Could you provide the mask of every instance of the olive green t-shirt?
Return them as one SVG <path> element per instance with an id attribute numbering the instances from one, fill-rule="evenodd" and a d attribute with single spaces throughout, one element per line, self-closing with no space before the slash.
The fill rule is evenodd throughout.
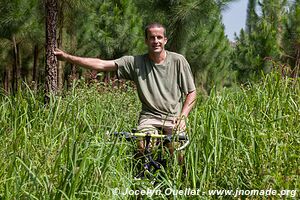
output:
<path id="1" fill-rule="evenodd" d="M 182 55 L 172 52 L 167 51 L 167 55 L 163 64 L 156 64 L 149 58 L 147 54 L 135 56 L 124 56 L 114 61 L 118 67 L 117 74 L 119 78 L 131 80 L 135 82 L 137 89 L 138 95 L 142 103 L 142 108 L 141 115 L 150 115 L 162 118 L 172 118 L 180 115 L 185 95 L 195 90 L 195 86 L 192 73 L 189 65 L 186 59 Z"/>

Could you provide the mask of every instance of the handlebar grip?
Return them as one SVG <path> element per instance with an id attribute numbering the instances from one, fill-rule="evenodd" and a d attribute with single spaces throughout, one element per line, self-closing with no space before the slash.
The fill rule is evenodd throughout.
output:
<path id="1" fill-rule="evenodd" d="M 124 136 L 126 140 L 129 140 L 137 138 L 131 134 L 133 133 L 127 132 L 114 132 L 113 134 L 116 136 Z"/>
<path id="2" fill-rule="evenodd" d="M 183 133 L 179 133 L 178 136 L 179 140 L 188 140 L 188 137 L 185 133 L 184 131 Z"/>
<path id="3" fill-rule="evenodd" d="M 188 140 L 188 136 L 184 133 L 186 132 L 181 132 L 183 133 L 180 133 L 176 135 L 169 135 L 165 136 L 165 140 L 169 141 L 170 142 L 174 140 L 184 141 Z"/>

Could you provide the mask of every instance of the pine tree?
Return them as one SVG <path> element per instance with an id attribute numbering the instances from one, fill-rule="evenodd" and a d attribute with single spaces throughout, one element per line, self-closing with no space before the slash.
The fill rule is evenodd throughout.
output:
<path id="1" fill-rule="evenodd" d="M 78 48 L 77 53 L 79 54 L 91 56 L 97 56 L 103 59 L 115 59 L 125 55 L 132 54 L 143 53 L 145 49 L 144 46 L 144 40 L 142 26 L 142 18 L 137 13 L 137 9 L 132 0 L 124 0 L 102 1 L 99 0 L 91 2 L 93 5 L 90 10 L 88 16 L 86 16 L 85 21 L 79 21 L 79 24 L 82 28 L 78 35 Z M 115 75 L 111 73 L 106 73 L 103 78 L 106 82 Z M 85 13 L 80 13 L 80 15 L 85 15 Z M 87 20 L 90 23 L 86 23 Z"/>
<path id="2" fill-rule="evenodd" d="M 240 36 L 237 40 L 237 45 L 234 58 L 235 58 L 234 68 L 238 70 L 238 76 L 240 81 L 244 82 L 248 80 L 258 80 L 262 73 L 269 73 L 273 66 L 273 61 L 280 62 L 282 45 L 281 40 L 283 34 L 282 27 L 285 17 L 287 0 L 261 1 L 259 4 L 262 13 L 261 17 L 256 14 L 256 4 L 254 1 L 250 0 L 248 4 L 247 17 L 246 32 L 241 32 Z"/>
<path id="3" fill-rule="evenodd" d="M 256 12 L 257 4 L 257 0 L 249 0 L 248 2 L 247 11 L 246 26 L 246 30 L 247 34 L 251 35 L 253 31 L 257 30 L 257 26 L 259 18 Z"/>
<path id="4" fill-rule="evenodd" d="M 0 38 L 4 39 L 10 43 L 11 48 L 1 48 L 1 50 L 11 52 L 1 54 L 6 55 L 0 63 L 0 67 L 4 70 L 5 78 L 4 76 L 5 85 L 7 92 L 12 91 L 13 93 L 19 88 L 21 80 L 21 70 L 27 69 L 23 65 L 23 58 L 22 53 L 25 53 L 22 50 L 22 45 L 24 46 L 28 44 L 27 39 L 32 27 L 32 23 L 34 19 L 33 15 L 37 2 L 36 0 L 27 1 L 25 0 L 4 0 L 0 2 L 0 27 L 1 25 L 0 34 Z"/>
<path id="5" fill-rule="evenodd" d="M 190 62 L 193 72 L 195 75 L 195 79 L 202 92 L 209 93 L 213 87 L 218 87 L 226 85 L 230 85 L 231 80 L 233 75 L 230 69 L 231 64 L 230 57 L 232 51 L 230 45 L 229 41 L 226 37 L 224 31 L 224 27 L 221 22 L 221 18 L 220 14 L 216 9 L 215 13 L 211 13 L 211 17 L 207 18 L 206 22 L 202 22 L 202 23 L 195 32 L 191 38 L 189 43 L 189 47 L 186 52 L 187 58 Z"/>
<path id="6" fill-rule="evenodd" d="M 285 24 L 285 30 L 283 38 L 283 44 L 284 52 L 283 59 L 284 63 L 286 63 L 291 70 L 290 76 L 294 77 L 298 77 L 299 75 L 300 59 L 300 0 L 295 0 L 295 2 L 291 5 L 289 14 L 287 20 Z"/>
<path id="7" fill-rule="evenodd" d="M 48 102 L 49 100 L 49 95 L 54 94 L 56 94 L 58 90 L 57 79 L 57 64 L 58 62 L 56 57 L 53 52 L 56 47 L 56 31 L 57 25 L 58 7 L 57 0 L 46 0 L 45 4 L 46 12 L 46 79 L 45 92 L 46 96 L 45 97 L 45 101 Z"/>

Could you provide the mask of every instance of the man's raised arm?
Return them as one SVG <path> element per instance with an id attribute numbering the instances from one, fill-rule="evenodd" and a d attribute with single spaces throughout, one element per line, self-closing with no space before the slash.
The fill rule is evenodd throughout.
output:
<path id="1" fill-rule="evenodd" d="M 54 53 L 57 57 L 59 60 L 63 60 L 69 62 L 73 64 L 79 65 L 85 67 L 85 68 L 100 71 L 113 71 L 117 70 L 117 67 L 114 61 L 115 60 L 103 60 L 96 58 L 92 58 L 82 57 L 71 55 L 59 49 L 55 49 L 54 52 Z"/>

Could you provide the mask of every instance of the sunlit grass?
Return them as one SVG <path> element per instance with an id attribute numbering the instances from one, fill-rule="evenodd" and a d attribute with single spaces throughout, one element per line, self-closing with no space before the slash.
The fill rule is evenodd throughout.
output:
<path id="1" fill-rule="evenodd" d="M 129 131 L 136 126 L 140 105 L 137 97 L 133 89 L 106 91 L 93 86 L 88 88 L 84 86 L 75 87 L 69 93 L 59 97 L 51 98 L 49 105 L 44 105 L 42 96 L 27 89 L 13 97 L 2 95 L 0 99 L 0 166 L 0 199 L 132 199 L 136 196 L 113 196 L 113 189 L 117 188 L 121 191 L 128 189 L 150 188 L 154 189 L 177 188 L 177 189 L 192 188 L 206 192 L 215 189 L 285 189 L 294 190 L 300 188 L 300 171 L 299 167 L 300 141 L 300 107 L 300 93 L 299 83 L 294 80 L 282 79 L 277 74 L 272 74 L 259 84 L 250 85 L 239 88 L 225 89 L 221 91 L 215 91 L 206 99 L 200 97 L 195 108 L 189 117 L 188 131 L 191 142 L 185 152 L 186 175 L 174 159 L 169 164 L 169 168 L 163 170 L 158 184 L 153 186 L 149 180 L 134 181 L 133 176 L 136 171 L 136 164 L 133 158 L 134 144 L 113 138 L 108 134 L 117 131 Z M 142 196 L 148 199 L 173 199 L 173 196 Z M 174 199 L 184 199 L 188 196 L 174 196 Z M 202 196 L 204 199 L 217 197 Z"/>

